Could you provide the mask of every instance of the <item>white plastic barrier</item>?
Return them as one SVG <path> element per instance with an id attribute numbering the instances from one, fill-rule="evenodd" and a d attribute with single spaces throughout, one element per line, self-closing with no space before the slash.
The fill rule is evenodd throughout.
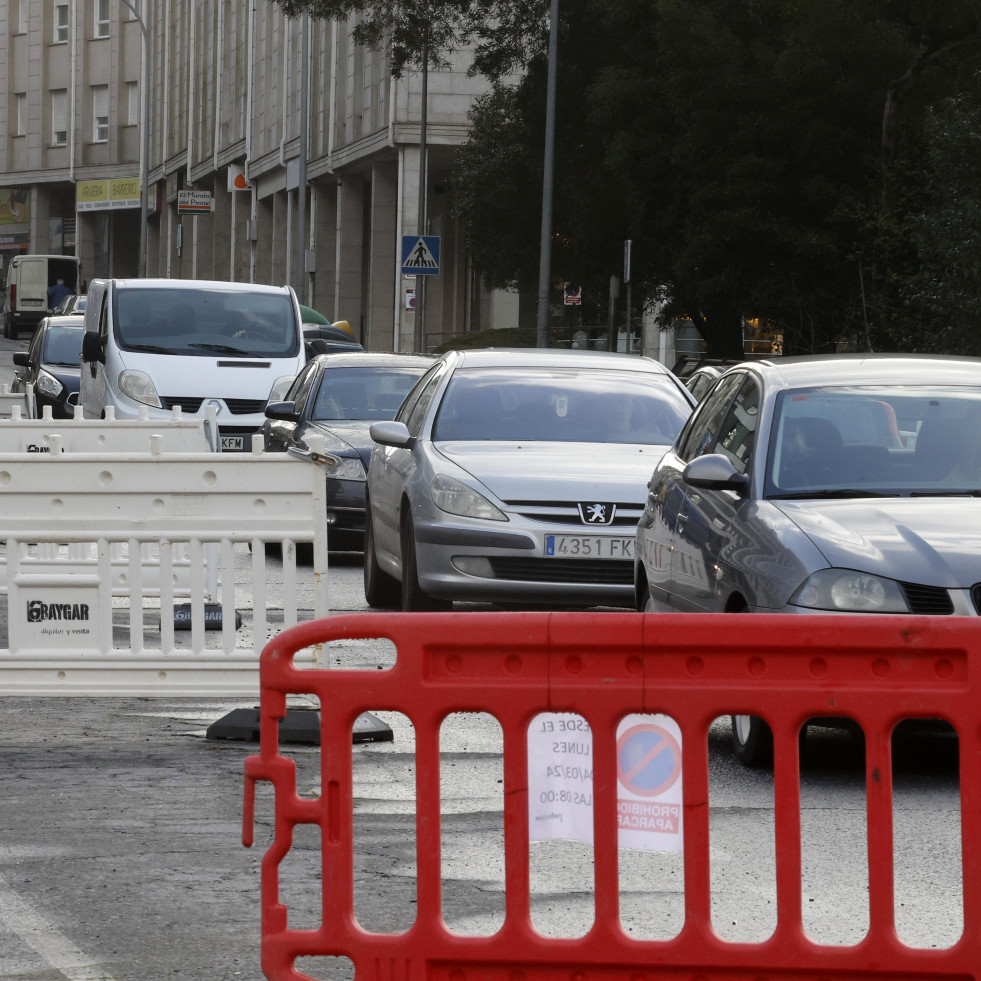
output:
<path id="1" fill-rule="evenodd" d="M 208 406 L 204 417 L 185 417 L 179 407 L 172 408 L 170 417 L 165 419 L 151 418 L 145 408 L 137 419 L 116 419 L 113 407 L 108 408 L 106 419 L 84 418 L 78 405 L 72 419 L 54 419 L 49 406 L 45 406 L 41 418 L 28 418 L 16 404 L 6 416 L 0 419 L 0 455 L 20 452 L 41 454 L 61 451 L 70 452 L 204 452 L 217 450 L 217 409 Z"/>
<path id="2" fill-rule="evenodd" d="M 116 419 L 110 406 L 105 420 L 85 419 L 77 406 L 73 419 L 54 419 L 49 406 L 45 406 L 41 418 L 23 418 L 19 406 L 14 406 L 10 418 L 0 418 L 0 459 L 11 453 L 48 454 L 84 452 L 157 453 L 164 452 L 209 452 L 217 449 L 216 409 L 208 406 L 204 418 L 186 418 L 176 406 L 168 419 L 151 419 L 145 409 L 137 419 Z M 66 561 L 71 561 L 80 575 L 92 572 L 97 560 L 91 543 L 76 543 L 65 548 L 52 543 L 41 543 L 22 559 L 32 564 L 36 573 L 48 573 L 54 567 L 63 570 Z M 184 544 L 175 544 L 172 556 L 175 595 L 191 596 L 189 573 L 190 557 Z M 111 549 L 114 594 L 128 593 L 128 554 L 123 546 L 116 544 Z M 159 561 L 157 548 L 145 544 L 141 549 L 145 574 L 144 589 L 159 593 Z M 213 544 L 205 549 L 206 595 L 210 602 L 215 599 L 217 584 L 217 553 Z M 5 581 L 0 578 L 0 593 L 6 590 Z M 0 555 L 0 566 L 6 561 Z"/>
<path id="3" fill-rule="evenodd" d="M 0 418 L 11 416 L 15 410 L 26 415 L 34 404 L 33 385 L 29 383 L 26 392 L 13 392 L 9 384 L 3 383 L 0 387 Z"/>
<path id="4" fill-rule="evenodd" d="M 257 436 L 251 454 L 198 453 L 91 453 L 13 454 L 0 457 L 0 537 L 6 544 L 5 630 L 0 622 L 0 695 L 237 696 L 258 694 L 258 654 L 273 632 L 327 614 L 327 538 L 325 480 L 321 466 L 293 455 L 264 454 Z M 175 630 L 172 549 L 177 542 L 189 550 L 191 629 Z M 78 544 L 94 549 L 95 561 L 83 573 L 70 561 L 42 570 L 28 555 L 38 545 L 50 545 L 65 551 Z M 221 629 L 207 629 L 204 551 L 210 544 L 216 548 Z M 114 596 L 112 558 L 114 546 L 127 553 L 129 593 Z M 159 581 L 156 590 L 149 589 L 142 557 L 144 546 L 159 550 Z M 312 567 L 305 582 L 297 573 L 296 543 L 312 542 Z M 282 576 L 267 577 L 266 544 L 282 545 Z M 308 651 L 310 666 L 318 666 L 320 651 Z"/>

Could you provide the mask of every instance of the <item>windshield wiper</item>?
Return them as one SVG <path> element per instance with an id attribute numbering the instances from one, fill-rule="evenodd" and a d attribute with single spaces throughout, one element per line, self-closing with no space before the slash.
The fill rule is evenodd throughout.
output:
<path id="1" fill-rule="evenodd" d="M 239 348 L 223 344 L 191 343 L 188 347 L 226 354 L 245 356 L 254 356 L 249 351 Z"/>
<path id="2" fill-rule="evenodd" d="M 909 497 L 981 497 L 981 490 L 973 489 L 964 489 L 960 490 L 929 490 L 913 491 L 909 493 Z"/>
<path id="3" fill-rule="evenodd" d="M 170 355 L 175 355 L 179 353 L 169 348 L 157 345 L 150 345 L 127 343 L 127 349 L 137 351 Z"/>
<path id="4" fill-rule="evenodd" d="M 768 500 L 836 499 L 861 498 L 884 498 L 902 496 L 894 492 L 890 493 L 860 489 L 817 489 L 806 491 L 769 495 Z"/>

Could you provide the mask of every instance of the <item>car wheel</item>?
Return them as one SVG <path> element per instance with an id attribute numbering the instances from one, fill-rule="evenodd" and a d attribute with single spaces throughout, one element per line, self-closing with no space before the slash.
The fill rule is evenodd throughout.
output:
<path id="1" fill-rule="evenodd" d="M 452 602 L 435 598 L 426 594 L 419 585 L 413 524 L 407 512 L 403 517 L 400 540 L 401 544 L 402 573 L 401 592 L 401 609 L 406 612 L 432 612 L 452 609 Z"/>
<path id="2" fill-rule="evenodd" d="M 365 500 L 365 527 L 363 575 L 365 598 L 369 605 L 378 609 L 399 609 L 401 596 L 401 587 L 398 581 L 380 568 L 377 561 L 369 501 Z"/>
<path id="3" fill-rule="evenodd" d="M 639 611 L 647 613 L 657 612 L 652 599 L 648 585 L 645 583 L 643 589 L 639 591 L 637 602 L 637 607 Z"/>
<path id="4" fill-rule="evenodd" d="M 18 339 L 18 328 L 14 322 L 12 317 L 8 315 L 5 321 L 5 336 L 9 339 L 15 340 Z"/>
<path id="5" fill-rule="evenodd" d="M 760 717 L 748 715 L 733 715 L 731 719 L 733 744 L 736 757 L 743 765 L 756 768 L 770 766 L 773 761 L 773 736 L 769 725 Z"/>

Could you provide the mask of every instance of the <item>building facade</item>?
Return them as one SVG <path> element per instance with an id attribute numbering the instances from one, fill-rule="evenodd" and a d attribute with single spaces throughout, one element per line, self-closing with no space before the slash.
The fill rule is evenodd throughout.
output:
<path id="1" fill-rule="evenodd" d="M 461 231 L 452 217 L 451 165 L 455 148 L 468 139 L 468 110 L 485 83 L 467 76 L 468 61 L 460 57 L 448 71 L 428 72 L 426 110 L 423 114 L 421 71 L 393 80 L 387 55 L 352 44 L 352 23 L 287 18 L 272 0 L 10 0 L 0 7 L 0 58 L 8 67 L 0 79 L 0 263 L 18 252 L 76 254 L 82 259 L 85 276 L 152 276 L 294 284 L 301 300 L 334 320 L 347 320 L 367 348 L 375 350 L 424 350 L 461 331 L 517 325 L 517 297 L 484 291 L 469 265 Z M 439 275 L 402 276 L 404 245 L 422 235 L 439 237 Z M 420 228 L 420 170 L 425 117 L 425 211 Z M 142 230 L 141 183 L 145 179 L 148 218 Z"/>

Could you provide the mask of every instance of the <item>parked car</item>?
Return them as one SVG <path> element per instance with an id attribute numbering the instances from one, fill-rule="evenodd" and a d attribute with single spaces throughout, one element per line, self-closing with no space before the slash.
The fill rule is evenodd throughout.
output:
<path id="1" fill-rule="evenodd" d="M 363 347 L 347 329 L 331 324 L 320 324 L 304 322 L 302 326 L 305 345 L 309 359 L 321 353 L 363 351 Z"/>
<path id="2" fill-rule="evenodd" d="M 87 294 L 68 294 L 57 306 L 52 312 L 52 315 L 59 316 L 73 314 L 80 314 L 84 313 Z"/>
<path id="3" fill-rule="evenodd" d="M 327 509 L 331 550 L 363 550 L 364 528 L 364 491 L 367 467 L 373 443 L 369 435 L 369 425 L 375 421 L 393 419 L 405 396 L 419 378 L 434 363 L 431 357 L 360 352 L 317 355 L 301 370 L 283 401 L 266 406 L 266 420 L 261 430 L 268 451 L 287 451 L 291 448 L 309 449 L 306 438 L 313 432 L 326 440 Z"/>
<path id="4" fill-rule="evenodd" d="M 447 352 L 419 381 L 392 422 L 374 423 L 369 432 L 378 445 L 371 454 L 367 485 L 364 572 L 366 598 L 371 606 L 416 610 L 445 608 L 454 600 L 560 605 L 629 604 L 633 598 L 632 560 L 634 536 L 652 466 L 676 436 L 695 402 L 679 381 L 658 362 L 637 356 L 585 351 L 487 349 Z"/>
<path id="5" fill-rule="evenodd" d="M 41 418 L 45 406 L 50 406 L 53 418 L 72 418 L 79 391 L 80 355 L 84 323 L 83 315 L 44 318 L 34 334 L 27 352 L 14 352 L 12 356 L 15 369 L 15 377 L 12 387 L 13 391 L 25 391 L 28 384 L 34 385 L 33 417 Z"/>
<path id="6" fill-rule="evenodd" d="M 700 400 L 711 387 L 724 369 L 714 365 L 705 365 L 694 370 L 683 383 L 691 391 L 696 400 Z"/>
<path id="7" fill-rule="evenodd" d="M 699 405 L 674 444 L 654 468 L 647 504 L 637 530 L 635 569 L 637 606 L 648 611 L 815 613 L 901 613 L 978 616 L 981 611 L 981 367 L 981 359 L 914 356 L 835 356 L 748 362 L 727 371 Z M 738 716 L 732 721 L 737 757 L 749 764 L 767 763 L 772 749 L 770 728 L 756 717 Z"/>
<path id="8" fill-rule="evenodd" d="M 267 402 L 281 400 L 307 360 L 296 296 L 292 286 L 276 287 L 251 283 L 196 280 L 136 279 L 96 279 L 89 281 L 79 400 L 86 418 L 102 418 L 111 407 L 118 419 L 136 418 L 146 410 L 151 418 L 168 418 L 176 405 L 186 416 L 204 418 L 210 405 L 216 407 L 220 446 L 223 451 L 250 452 L 252 437 L 264 423 Z"/>

